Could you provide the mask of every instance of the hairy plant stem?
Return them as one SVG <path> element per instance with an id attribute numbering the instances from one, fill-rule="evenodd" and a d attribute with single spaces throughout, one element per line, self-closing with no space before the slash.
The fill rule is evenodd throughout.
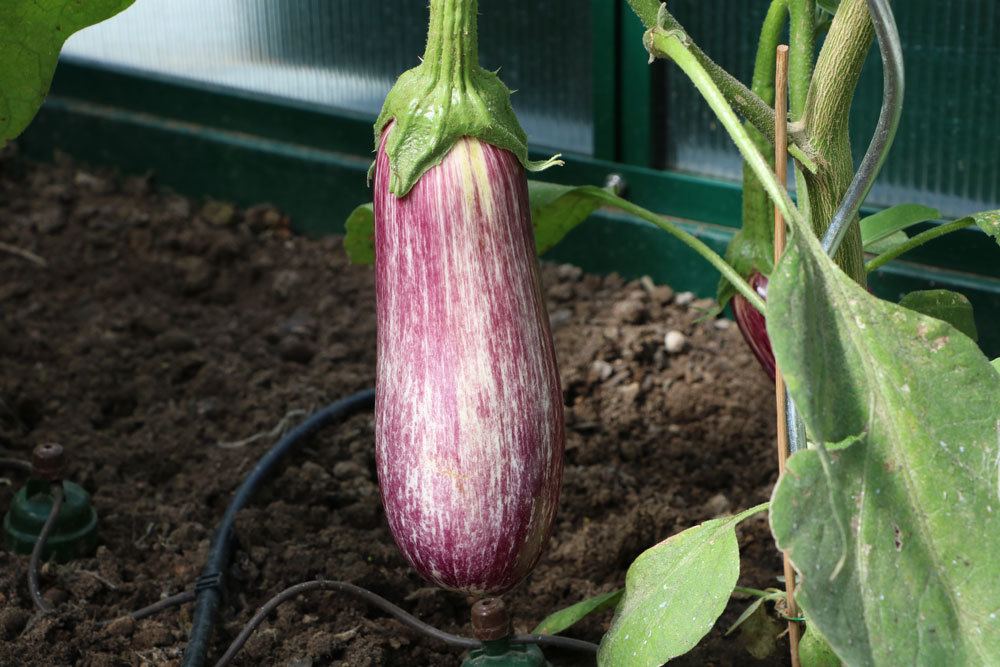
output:
<path id="1" fill-rule="evenodd" d="M 698 60 L 732 107 L 766 137 L 769 142 L 774 141 L 774 111 L 769 104 L 707 56 L 692 40 L 688 39 L 688 46 L 691 53 Z M 663 8 L 658 0 L 628 0 L 630 5 L 647 29 L 659 27 L 658 21 L 662 21 L 665 29 L 683 31 L 682 27 L 670 13 Z M 808 170 L 814 170 L 818 167 L 815 152 L 809 144 L 806 136 L 799 127 L 789 130 L 789 154 L 797 160 Z"/>
<path id="2" fill-rule="evenodd" d="M 812 81 L 815 45 L 815 0 L 788 0 L 789 26 L 789 108 L 791 120 L 796 121 L 800 119 L 806 107 L 809 89 Z"/>
<path id="3" fill-rule="evenodd" d="M 763 23 L 758 45 L 751 85 L 752 92 L 760 97 L 769 107 L 773 106 L 775 98 L 775 79 L 776 49 L 782 38 L 788 10 L 788 0 L 773 0 Z M 742 233 L 748 237 L 754 237 L 759 242 L 764 241 L 773 242 L 773 207 L 765 190 L 748 163 L 743 162 Z M 773 171 L 774 159 L 773 143 L 748 120 L 743 126 Z M 770 267 L 760 266 L 755 268 L 762 271 Z"/>
<path id="4" fill-rule="evenodd" d="M 648 51 L 655 57 L 667 57 L 674 61 L 695 85 L 733 140 L 744 159 L 750 166 L 781 214 L 798 229 L 802 229 L 806 224 L 804 217 L 794 204 L 786 191 L 776 179 L 767 161 L 754 144 L 720 89 L 697 57 L 691 53 L 686 34 L 681 31 L 656 28 L 646 32 L 644 42 Z"/>
<path id="5" fill-rule="evenodd" d="M 849 139 L 849 112 L 864 61 L 873 41 L 874 33 L 866 0 L 842 0 L 817 62 L 803 117 L 812 145 L 822 157 L 820 168 L 816 172 L 803 174 L 809 193 L 809 206 L 812 228 L 818 237 L 822 237 L 851 182 L 854 170 Z M 859 225 L 852 224 L 835 258 L 843 270 L 861 285 L 867 284 Z"/>
<path id="6" fill-rule="evenodd" d="M 789 105 L 790 119 L 795 122 L 800 121 L 805 110 L 813 74 L 815 47 L 815 0 L 789 0 Z M 797 198 L 800 208 L 808 220 L 811 216 L 808 185 L 800 165 L 796 163 L 795 174 Z M 818 170 L 810 169 L 813 173 Z"/>

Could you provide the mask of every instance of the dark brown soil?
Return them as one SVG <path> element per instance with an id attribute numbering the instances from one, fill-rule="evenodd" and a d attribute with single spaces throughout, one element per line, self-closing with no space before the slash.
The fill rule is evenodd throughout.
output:
<path id="1" fill-rule="evenodd" d="M 138 622 L 120 621 L 104 629 L 95 624 L 190 587 L 201 570 L 212 531 L 236 486 L 274 439 L 266 436 L 241 446 L 219 447 L 300 419 L 302 414 L 373 383 L 375 330 L 372 271 L 349 265 L 338 239 L 310 240 L 289 235 L 287 218 L 268 205 L 243 210 L 157 191 L 148 178 L 122 178 L 60 162 L 56 167 L 31 165 L 9 157 L 0 163 L 0 241 L 39 255 L 46 265 L 0 250 L 0 455 L 26 457 L 37 443 L 57 440 L 70 451 L 69 476 L 89 490 L 100 516 L 101 547 L 93 558 L 43 568 L 43 587 L 59 613 L 36 619 L 26 587 L 27 558 L 0 552 L 0 665 L 178 665 L 190 624 L 190 605 Z M 543 271 L 565 392 L 568 434 L 562 508 L 546 556 L 528 579 L 506 598 L 522 633 L 557 608 L 621 585 L 628 565 L 644 548 L 698 522 L 765 501 L 773 487 L 773 390 L 733 327 L 724 321 L 697 321 L 709 304 L 648 283 L 585 275 L 573 267 L 548 265 Z M 289 584 L 321 576 L 346 580 L 376 591 L 440 628 L 468 634 L 468 600 L 428 586 L 405 565 L 384 525 L 375 478 L 370 414 L 319 434 L 289 460 L 241 516 L 225 614 L 212 655 L 217 656 L 259 604 Z M 461 655 L 348 598 L 318 592 L 287 603 L 255 634 L 237 662 L 244 665 L 458 665 Z M 739 527 L 744 585 L 774 586 L 781 565 L 762 515 Z M 786 664 L 783 653 L 759 664 L 718 628 L 678 665 Z M 597 642 L 611 617 L 605 612 L 566 633 Z M 21 482 L 20 475 L 0 470 L 0 509 L 5 510 Z M 663 335 L 674 328 L 688 337 L 684 351 L 668 355 Z M 579 655 L 551 653 L 554 664 L 589 664 Z M 724 630 L 747 602 L 736 601 L 718 625 Z"/>

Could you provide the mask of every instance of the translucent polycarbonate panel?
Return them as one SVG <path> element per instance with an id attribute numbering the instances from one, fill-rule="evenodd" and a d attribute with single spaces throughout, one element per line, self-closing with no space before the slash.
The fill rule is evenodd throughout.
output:
<path id="1" fill-rule="evenodd" d="M 904 112 L 894 147 L 868 202 L 874 206 L 916 201 L 939 208 L 947 217 L 1000 206 L 1000 130 L 996 112 L 1000 104 L 1000 11 L 995 0 L 911 0 L 893 3 L 904 46 L 907 80 Z M 672 67 L 667 98 L 667 161 L 670 168 L 729 179 L 740 178 L 740 161 L 725 134 L 689 81 Z M 730 0 L 674 0 L 670 8 L 698 43 L 712 57 L 744 81 L 750 81 L 758 31 L 768 2 L 734 2 Z M 865 66 L 851 120 L 854 155 L 858 161 L 867 147 L 881 105 L 881 65 L 875 48 Z"/>
<path id="2" fill-rule="evenodd" d="M 397 74 L 415 65 L 423 51 L 428 2 L 421 0 L 141 0 L 117 17 L 71 37 L 64 52 L 70 56 L 374 116 Z M 480 0 L 481 63 L 488 68 L 502 67 L 501 77 L 515 92 L 514 105 L 533 145 L 586 153 L 592 152 L 590 26 L 589 4 L 565 0 Z"/>
<path id="3" fill-rule="evenodd" d="M 702 175 L 731 179 L 740 178 L 741 162 L 732 142 L 691 82 L 675 67 L 670 65 L 668 70 L 666 155 L 667 167 Z M 688 32 L 717 63 L 744 82 L 750 81 L 759 27 L 769 3 L 761 1 L 735 3 L 730 0 L 674 0 L 670 10 L 684 25 Z"/>

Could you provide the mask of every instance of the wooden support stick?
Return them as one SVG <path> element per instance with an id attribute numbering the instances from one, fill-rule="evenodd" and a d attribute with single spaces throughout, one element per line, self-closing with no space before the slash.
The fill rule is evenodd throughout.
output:
<path id="1" fill-rule="evenodd" d="M 778 45 L 776 55 L 775 98 L 775 170 L 778 181 L 787 189 L 787 97 L 788 57 L 789 47 L 785 45 Z M 775 380 L 779 477 L 784 474 L 788 455 L 788 435 L 786 417 L 786 389 L 780 369 L 776 369 Z M 783 567 L 786 585 L 787 615 L 791 617 L 797 616 L 797 606 L 794 599 L 795 585 L 795 574 L 787 554 L 783 554 Z M 785 220 L 776 206 L 774 212 L 774 260 L 776 265 L 783 252 L 786 241 Z M 798 621 L 788 621 L 792 667 L 799 667 L 798 647 L 800 636 L 800 627 Z"/>

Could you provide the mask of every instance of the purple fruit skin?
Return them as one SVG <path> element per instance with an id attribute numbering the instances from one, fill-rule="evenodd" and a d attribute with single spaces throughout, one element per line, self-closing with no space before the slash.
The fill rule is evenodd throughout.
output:
<path id="1" fill-rule="evenodd" d="M 767 333 L 765 316 L 754 308 L 741 294 L 737 293 L 733 298 L 733 308 L 736 321 L 740 331 L 766 373 L 774 380 L 776 364 L 769 337 Z M 755 272 L 749 278 L 749 285 L 765 300 L 767 296 L 768 279 L 759 273 Z"/>
<path id="2" fill-rule="evenodd" d="M 375 222 L 377 322 L 376 459 L 383 504 L 392 534 L 405 557 L 422 576 L 441 587 L 476 595 L 501 594 L 523 579 L 540 557 L 552 529 L 562 476 L 564 432 L 562 396 L 551 333 L 541 292 L 524 169 L 512 153 L 474 139 L 460 139 L 440 164 L 426 172 L 407 195 L 399 199 L 389 192 L 389 165 L 384 143 L 391 126 L 383 134 L 375 170 Z"/>

